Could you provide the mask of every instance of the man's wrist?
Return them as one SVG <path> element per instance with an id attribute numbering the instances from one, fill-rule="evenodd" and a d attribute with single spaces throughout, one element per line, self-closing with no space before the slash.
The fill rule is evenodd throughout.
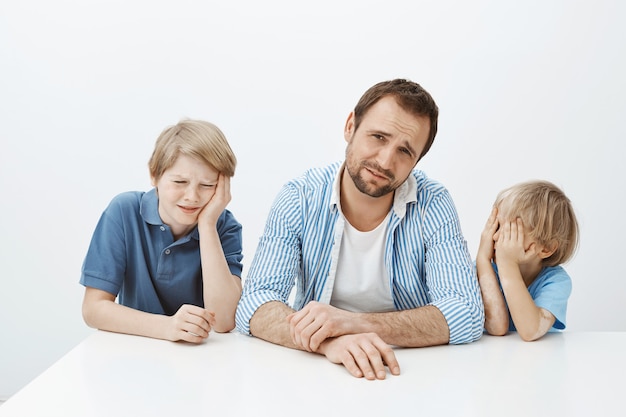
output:
<path id="1" fill-rule="evenodd" d="M 328 344 L 332 342 L 335 338 L 327 338 L 319 345 L 316 351 L 316 353 L 323 354 L 321 355 L 326 355 L 326 351 L 328 347 Z"/>

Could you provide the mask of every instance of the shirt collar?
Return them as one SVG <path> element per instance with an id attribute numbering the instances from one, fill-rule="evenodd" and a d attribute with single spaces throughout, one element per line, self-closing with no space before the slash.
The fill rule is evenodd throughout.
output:
<path id="1" fill-rule="evenodd" d="M 395 191 L 393 204 L 392 208 L 394 212 L 399 218 L 403 218 L 406 213 L 406 206 L 410 203 L 417 201 L 417 181 L 412 172 L 408 177 Z M 345 162 L 339 166 L 333 182 L 333 190 L 330 201 L 330 206 L 336 206 L 341 212 L 340 199 L 340 189 L 341 177 L 345 166 Z"/>
<path id="2" fill-rule="evenodd" d="M 155 187 L 142 195 L 140 206 L 140 215 L 146 223 L 156 226 L 161 226 L 169 229 L 169 226 L 163 223 L 158 211 L 158 195 Z M 197 226 L 187 235 L 198 240 L 199 236 Z"/>
<path id="3" fill-rule="evenodd" d="M 140 213 L 145 222 L 149 224 L 156 225 L 163 225 L 163 223 L 158 212 L 158 196 L 155 187 L 142 196 L 140 206 Z"/>

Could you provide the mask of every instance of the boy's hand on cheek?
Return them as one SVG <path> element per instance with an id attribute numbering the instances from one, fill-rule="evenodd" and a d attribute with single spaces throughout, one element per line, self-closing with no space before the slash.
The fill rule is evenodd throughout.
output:
<path id="1" fill-rule="evenodd" d="M 202 210 L 199 215 L 198 221 L 203 223 L 205 222 L 212 225 L 216 224 L 219 217 L 231 200 L 230 185 L 230 178 L 220 173 L 218 177 L 218 182 L 213 195 L 209 201 Z"/>

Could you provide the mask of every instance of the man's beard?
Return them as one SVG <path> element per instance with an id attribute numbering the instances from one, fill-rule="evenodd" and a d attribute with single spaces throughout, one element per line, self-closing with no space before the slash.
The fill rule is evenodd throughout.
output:
<path id="1" fill-rule="evenodd" d="M 356 168 L 352 170 L 352 166 L 348 162 L 346 165 L 346 169 L 358 190 L 367 195 L 376 198 L 383 196 L 396 190 L 400 184 L 395 183 L 395 177 L 393 173 L 380 167 L 378 164 L 366 161 L 361 161 Z M 376 188 L 372 185 L 364 180 L 361 175 L 362 170 L 368 168 L 374 171 L 383 174 L 389 180 L 388 184 Z"/>

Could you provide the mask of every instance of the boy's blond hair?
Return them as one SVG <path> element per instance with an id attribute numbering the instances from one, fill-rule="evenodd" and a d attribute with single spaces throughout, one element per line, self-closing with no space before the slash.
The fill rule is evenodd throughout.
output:
<path id="1" fill-rule="evenodd" d="M 206 121 L 185 119 L 175 125 L 166 127 L 157 139 L 153 153 L 148 164 L 151 177 L 156 180 L 160 179 L 164 172 L 172 166 L 181 154 L 196 158 L 204 162 L 217 171 L 229 177 L 235 176 L 236 158 L 222 131 L 215 125 Z"/>
<path id="2" fill-rule="evenodd" d="M 502 213 L 503 217 L 511 221 L 518 217 L 523 221 L 524 229 L 530 237 L 540 244 L 552 249 L 556 248 L 553 254 L 544 260 L 544 266 L 554 266 L 570 261 L 577 249 L 579 241 L 579 226 L 571 202 L 561 189 L 550 182 L 542 180 L 536 180 L 517 184 L 501 191 L 498 195 L 494 204 L 500 211 L 500 207 L 505 208 L 506 212 Z"/>

